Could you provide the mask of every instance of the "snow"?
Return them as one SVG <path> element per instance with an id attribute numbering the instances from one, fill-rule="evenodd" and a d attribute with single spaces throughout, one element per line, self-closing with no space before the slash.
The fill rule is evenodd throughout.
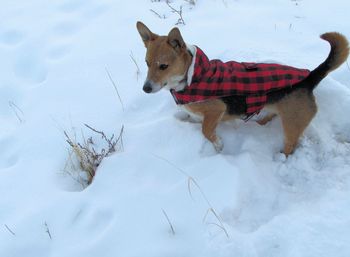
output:
<path id="1" fill-rule="evenodd" d="M 221 124 L 217 130 L 224 143 L 224 151 L 218 155 L 201 134 L 200 124 L 180 121 L 174 117 L 178 111 L 168 91 L 146 96 L 141 89 L 146 75 L 145 50 L 135 26 L 137 20 L 142 20 L 154 33 L 167 34 L 179 18 L 163 2 L 103 0 L 26 1 L 3 1 L 0 13 L 0 123 L 0 257 L 71 256 L 218 256 L 222 257 L 237 256 L 327 256 L 348 257 L 350 253 L 350 123 L 347 113 L 350 108 L 350 71 L 346 64 L 328 76 L 315 90 L 319 112 L 305 132 L 295 153 L 287 159 L 279 153 L 284 142 L 279 118 L 262 127 L 253 122 L 234 121 Z M 312 69 L 326 58 L 330 47 L 317 36 L 328 31 L 338 31 L 350 38 L 348 19 L 349 2 L 345 0 L 324 1 L 254 0 L 197 1 L 194 7 L 181 0 L 170 3 L 176 8 L 183 4 L 183 14 L 186 25 L 179 25 L 186 43 L 199 45 L 211 59 L 258 61 L 273 60 L 295 66 Z M 107 135 L 118 134 L 124 124 L 123 144 L 124 150 L 114 154 L 103 161 L 92 184 L 85 189 L 63 171 L 69 155 L 63 131 L 81 138 L 81 129 L 86 137 L 92 135 L 83 123 L 104 131 Z M 123 108 L 107 75 L 106 68 L 115 81 L 123 103 Z M 141 72 L 138 76 L 131 54 L 139 65 Z M 167 17 L 160 20 L 150 9 Z M 173 234 L 166 216 L 174 228 Z"/>

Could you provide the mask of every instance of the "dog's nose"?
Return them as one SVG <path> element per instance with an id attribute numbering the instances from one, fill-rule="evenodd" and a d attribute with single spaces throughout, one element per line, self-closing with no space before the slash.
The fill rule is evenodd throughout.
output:
<path id="1" fill-rule="evenodd" d="M 148 81 L 146 81 L 143 87 L 144 92 L 149 93 L 153 92 L 152 91 L 152 86 L 150 82 Z"/>

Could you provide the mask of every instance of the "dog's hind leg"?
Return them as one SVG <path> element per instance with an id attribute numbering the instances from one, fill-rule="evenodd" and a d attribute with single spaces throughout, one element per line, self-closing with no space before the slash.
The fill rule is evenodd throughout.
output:
<path id="1" fill-rule="evenodd" d="M 277 104 L 278 112 L 281 118 L 282 124 L 284 131 L 284 154 L 287 156 L 291 154 L 295 149 L 297 145 L 299 139 L 303 132 L 317 112 L 317 106 L 315 101 L 314 96 L 305 90 L 298 90 L 283 99 Z"/>

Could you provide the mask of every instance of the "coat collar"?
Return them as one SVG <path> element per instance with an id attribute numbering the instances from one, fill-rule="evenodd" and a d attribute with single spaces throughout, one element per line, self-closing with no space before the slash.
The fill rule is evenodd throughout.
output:
<path id="1" fill-rule="evenodd" d="M 186 83 L 182 86 L 173 89 L 177 92 L 182 91 L 187 87 L 191 85 L 194 80 L 198 81 L 202 75 L 206 73 L 209 69 L 210 66 L 208 58 L 200 48 L 196 46 L 187 44 L 186 46 L 188 51 L 193 57 L 187 73 L 187 78 L 185 78 Z"/>
<path id="2" fill-rule="evenodd" d="M 187 86 L 191 84 L 192 80 L 192 79 L 194 72 L 195 63 L 197 55 L 197 50 L 196 46 L 192 45 L 187 45 L 187 50 L 191 53 L 193 57 L 192 56 L 192 61 L 190 66 L 188 70 L 187 77 Z"/>
<path id="3" fill-rule="evenodd" d="M 210 66 L 209 60 L 208 58 L 200 48 L 194 45 L 186 45 L 188 50 L 192 55 L 193 56 L 192 61 L 187 73 L 187 85 L 184 87 L 179 89 L 175 89 L 176 92 L 182 91 L 185 88 L 191 85 L 193 81 L 199 81 L 203 74 L 204 74 L 209 70 Z"/>

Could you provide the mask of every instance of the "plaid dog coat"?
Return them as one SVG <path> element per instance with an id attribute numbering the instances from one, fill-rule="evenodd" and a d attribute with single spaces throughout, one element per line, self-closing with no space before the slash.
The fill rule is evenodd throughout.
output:
<path id="1" fill-rule="evenodd" d="M 240 95 L 246 96 L 246 114 L 251 115 L 260 111 L 266 103 L 268 93 L 275 90 L 279 90 L 287 87 L 291 87 L 295 84 L 301 81 L 309 75 L 310 71 L 305 69 L 299 69 L 285 65 L 261 63 L 251 63 L 230 61 L 225 63 L 219 60 L 209 60 L 200 48 L 196 47 L 196 51 L 194 63 L 194 72 L 189 84 L 181 91 L 175 91 L 173 88 L 171 91 L 176 103 L 181 105 L 190 103 L 203 101 L 228 96 Z"/>

